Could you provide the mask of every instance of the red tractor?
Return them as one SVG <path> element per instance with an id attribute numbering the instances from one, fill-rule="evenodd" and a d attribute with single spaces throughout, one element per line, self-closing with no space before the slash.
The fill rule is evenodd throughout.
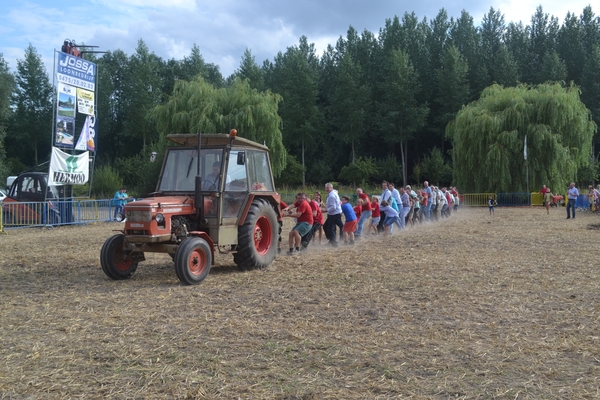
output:
<path id="1" fill-rule="evenodd" d="M 168 147 L 155 192 L 147 198 L 126 204 L 124 208 L 125 228 L 122 232 L 107 239 L 101 250 L 101 266 L 106 275 L 112 279 L 118 280 L 130 278 L 136 270 L 139 262 L 144 260 L 144 252 L 166 252 L 173 258 L 176 274 L 183 284 L 198 284 L 206 278 L 214 261 L 215 249 L 222 253 L 232 253 L 236 264 L 242 269 L 264 268 L 271 264 L 276 255 L 279 225 L 278 226 L 280 196 L 275 190 L 267 147 L 237 136 L 237 132 L 233 130 L 228 134 L 173 134 L 166 137 L 176 145 Z"/>

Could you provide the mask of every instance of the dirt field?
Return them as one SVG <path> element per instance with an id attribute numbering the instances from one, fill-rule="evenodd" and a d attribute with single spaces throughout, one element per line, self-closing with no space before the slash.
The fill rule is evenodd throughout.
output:
<path id="1" fill-rule="evenodd" d="M 199 286 L 180 286 L 168 255 L 150 254 L 131 280 L 115 282 L 104 276 L 99 264 L 100 246 L 121 225 L 114 223 L 49 230 L 29 229 L 11 230 L 0 238 L 0 398 L 23 399 L 85 398 L 140 399 L 376 399 L 399 398 L 430 399 L 596 399 L 600 397 L 600 217 L 580 212 L 575 220 L 565 220 L 565 209 L 552 209 L 550 215 L 540 208 L 497 209 L 492 219 L 486 209 L 465 209 L 441 223 L 420 226 L 387 238 L 368 238 L 351 247 L 313 246 L 307 254 L 293 257 L 279 256 L 268 270 L 239 272 L 231 256 L 219 256 L 207 279 Z"/>

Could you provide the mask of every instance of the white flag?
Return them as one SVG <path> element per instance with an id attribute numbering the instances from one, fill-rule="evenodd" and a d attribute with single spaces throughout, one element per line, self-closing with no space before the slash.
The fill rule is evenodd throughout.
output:
<path id="1" fill-rule="evenodd" d="M 70 155 L 53 146 L 49 172 L 48 185 L 83 185 L 89 180 L 89 152 L 85 152 L 78 155 Z"/>
<path id="2" fill-rule="evenodd" d="M 95 116 L 88 116 L 86 119 L 80 135 L 75 148 L 76 150 L 89 151 L 95 151 L 95 140 L 94 142 L 95 134 L 94 126 Z"/>

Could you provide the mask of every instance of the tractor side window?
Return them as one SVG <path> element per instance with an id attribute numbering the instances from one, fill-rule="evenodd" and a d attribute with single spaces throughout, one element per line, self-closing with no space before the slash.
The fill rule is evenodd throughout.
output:
<path id="1" fill-rule="evenodd" d="M 248 185 L 247 175 L 246 170 L 246 164 L 238 165 L 237 161 L 239 153 L 243 153 L 243 151 L 231 150 L 230 155 L 227 172 L 227 180 L 226 191 L 247 191 Z"/>
<path id="2" fill-rule="evenodd" d="M 267 153 L 262 151 L 247 151 L 247 165 L 249 177 L 251 184 L 251 190 L 256 191 L 274 191 L 270 167 Z"/>

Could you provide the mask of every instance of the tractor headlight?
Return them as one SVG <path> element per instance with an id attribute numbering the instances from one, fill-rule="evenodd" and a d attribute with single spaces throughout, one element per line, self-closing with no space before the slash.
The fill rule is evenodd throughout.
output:
<path id="1" fill-rule="evenodd" d="M 163 214 L 162 213 L 158 213 L 157 215 L 156 213 L 155 220 L 158 222 L 156 223 L 162 224 L 165 220 L 165 218 Z"/>

